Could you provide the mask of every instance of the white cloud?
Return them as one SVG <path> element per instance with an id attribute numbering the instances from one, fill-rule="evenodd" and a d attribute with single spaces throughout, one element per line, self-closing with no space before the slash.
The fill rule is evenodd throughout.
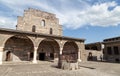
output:
<path id="1" fill-rule="evenodd" d="M 114 1 L 112 2 L 108 2 L 100 4 L 97 4 L 92 6 L 88 8 L 86 9 L 88 10 L 79 11 L 75 12 L 71 12 L 73 13 L 69 15 L 65 15 L 65 17 L 67 16 L 71 16 L 67 18 L 68 21 L 65 22 L 69 25 L 66 26 L 70 28 L 76 29 L 80 27 L 82 27 L 86 25 L 97 26 L 105 27 L 110 26 L 116 26 L 120 24 L 120 6 L 116 5 L 118 4 L 114 2 Z M 113 10 L 109 10 L 109 8 L 113 8 Z"/>
<path id="2" fill-rule="evenodd" d="M 100 26 L 104 27 L 111 26 L 116 26 L 120 24 L 120 6 L 115 2 L 114 1 L 112 2 L 99 3 L 94 5 L 90 5 L 90 4 L 84 1 L 80 0 L 76 1 L 72 0 L 59 0 L 59 3 L 57 3 L 61 5 L 57 6 L 56 5 L 58 4 L 54 5 L 56 4 L 49 5 L 51 4 L 46 1 L 48 0 L 41 1 L 43 0 L 31 0 L 27 1 L 21 0 L 1 0 L 0 2 L 1 2 L 5 5 L 9 7 L 9 8 L 13 10 L 13 12 L 11 12 L 17 15 L 21 15 L 23 14 L 23 10 L 29 7 L 37 8 L 40 9 L 44 9 L 44 11 L 46 11 L 51 12 L 56 14 L 56 15 L 60 20 L 60 24 L 61 24 L 68 28 L 75 29 L 88 25 L 95 26 Z M 14 19 L 12 19 L 5 17 L 7 18 L 3 17 L 5 18 L 3 19 L 0 18 L 0 23 L 2 23 L 2 25 L 12 24 L 15 25 L 14 23 L 15 23 Z M 112 8 L 112 10 L 109 10 L 109 8 Z M 56 7 L 60 7 L 59 9 Z M 9 23 L 8 21 L 9 19 Z"/>
<path id="3" fill-rule="evenodd" d="M 12 28 L 10 29 L 14 28 L 15 29 L 16 22 L 17 21 L 11 18 L 4 17 L 0 17 L 0 27 L 5 28 Z"/>

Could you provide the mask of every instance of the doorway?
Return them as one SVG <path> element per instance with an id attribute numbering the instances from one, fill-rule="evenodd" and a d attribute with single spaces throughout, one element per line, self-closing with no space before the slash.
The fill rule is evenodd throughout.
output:
<path id="1" fill-rule="evenodd" d="M 45 59 L 45 53 L 39 53 L 39 60 L 40 60 L 44 61 Z"/>
<path id="2" fill-rule="evenodd" d="M 50 53 L 50 58 L 53 59 L 54 59 L 54 53 Z"/>
<path id="3" fill-rule="evenodd" d="M 119 63 L 120 60 L 117 58 L 115 60 L 116 63 Z"/>
<path id="4" fill-rule="evenodd" d="M 6 52 L 6 61 L 10 61 L 11 55 L 11 51 L 7 51 L 9 52 Z"/>

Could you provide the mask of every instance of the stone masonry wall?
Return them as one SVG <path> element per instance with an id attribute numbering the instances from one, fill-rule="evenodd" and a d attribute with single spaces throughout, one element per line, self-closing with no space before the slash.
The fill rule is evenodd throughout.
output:
<path id="1" fill-rule="evenodd" d="M 120 42 L 115 42 L 113 43 L 109 43 L 105 44 L 104 54 L 104 58 L 108 61 L 112 62 L 116 62 L 116 59 L 118 59 L 120 63 Z M 112 54 L 110 56 L 107 52 L 107 47 L 111 47 L 111 50 Z M 115 52 L 114 47 L 118 46 L 116 47 L 118 47 L 118 54 L 116 56 Z M 108 49 L 108 51 L 109 51 L 109 50 Z"/>
<path id="2" fill-rule="evenodd" d="M 50 30 L 52 27 L 53 32 L 52 30 L 53 35 L 60 35 L 61 37 L 62 33 L 62 27 L 63 26 L 59 25 L 59 21 L 58 18 L 55 17 L 55 14 L 53 14 L 49 13 L 34 9 L 30 8 L 30 9 L 24 11 L 24 13 L 23 17 L 20 16 L 18 17 L 17 28 L 15 29 L 19 30 L 32 32 L 32 27 L 35 26 L 36 27 L 36 31 L 34 32 L 46 34 L 50 34 Z M 43 25 L 41 24 L 44 19 L 45 23 L 45 26 L 41 26 Z"/>

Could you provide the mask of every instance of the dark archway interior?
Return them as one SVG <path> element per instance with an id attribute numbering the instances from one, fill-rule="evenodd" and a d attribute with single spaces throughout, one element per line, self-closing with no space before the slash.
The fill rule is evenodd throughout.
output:
<path id="1" fill-rule="evenodd" d="M 4 52 L 6 52 L 6 55 L 5 60 L 8 61 L 23 61 L 30 60 L 34 57 L 33 56 L 32 54 L 34 49 L 33 48 L 33 43 L 32 42 L 28 37 L 24 36 L 20 36 L 16 35 L 17 36 L 14 36 L 8 39 L 5 44 L 4 48 Z M 8 53 L 8 52 L 10 52 L 10 57 Z"/>
<path id="2" fill-rule="evenodd" d="M 63 56 L 62 60 L 66 60 L 68 62 L 76 62 L 78 58 L 78 45 L 77 47 L 76 43 L 72 42 L 66 42 L 63 48 Z"/>
<path id="3" fill-rule="evenodd" d="M 42 61 L 46 60 L 50 61 L 48 60 L 55 60 L 53 59 L 58 58 L 59 49 L 59 45 L 58 44 L 55 40 L 51 39 L 47 39 L 43 40 L 39 45 L 38 50 L 38 60 L 44 60 Z"/>
<path id="4" fill-rule="evenodd" d="M 120 61 L 117 57 L 115 60 L 115 62 L 119 63 Z"/>

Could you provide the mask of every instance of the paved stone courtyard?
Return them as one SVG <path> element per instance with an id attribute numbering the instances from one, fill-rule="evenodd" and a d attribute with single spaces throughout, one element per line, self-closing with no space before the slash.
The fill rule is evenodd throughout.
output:
<path id="1" fill-rule="evenodd" d="M 57 64 L 52 62 L 42 61 L 44 62 L 40 62 L 37 64 L 32 64 L 27 62 L 21 63 L 4 63 L 4 65 L 0 65 L 0 76 L 120 76 L 120 64 L 115 63 L 111 63 L 97 62 L 81 62 L 80 64 L 81 68 L 80 66 L 81 69 L 76 70 L 72 70 L 68 71 L 69 70 L 63 70 L 56 68 L 56 66 Z"/>

